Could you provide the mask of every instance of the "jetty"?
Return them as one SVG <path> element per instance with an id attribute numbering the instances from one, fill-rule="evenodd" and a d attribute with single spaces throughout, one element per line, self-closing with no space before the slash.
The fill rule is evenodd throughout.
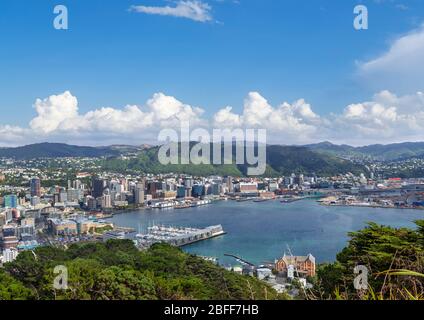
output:
<path id="1" fill-rule="evenodd" d="M 193 228 L 183 228 L 160 226 L 149 227 L 147 234 L 137 234 L 136 239 L 137 245 L 142 248 L 147 248 L 156 243 L 166 243 L 174 246 L 181 247 L 201 241 L 206 240 L 226 234 L 221 225 L 211 226 L 203 229 Z"/>

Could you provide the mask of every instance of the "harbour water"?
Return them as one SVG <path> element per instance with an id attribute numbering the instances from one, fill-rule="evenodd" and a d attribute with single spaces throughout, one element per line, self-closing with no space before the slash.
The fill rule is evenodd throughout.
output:
<path id="1" fill-rule="evenodd" d="M 171 226 L 202 228 L 214 225 L 222 225 L 227 235 L 200 242 L 184 247 L 185 251 L 203 256 L 216 257 L 221 264 L 236 264 L 235 260 L 223 254 L 233 254 L 255 264 L 272 261 L 281 256 L 289 245 L 294 255 L 305 255 L 311 252 L 319 262 L 333 261 L 339 251 L 345 247 L 348 239 L 348 232 L 359 230 L 365 226 L 367 222 L 375 222 L 396 227 L 414 227 L 413 221 L 424 218 L 424 211 L 374 208 L 332 207 L 323 206 L 312 200 L 304 200 L 292 203 L 283 204 L 277 200 L 257 203 L 250 201 L 246 202 L 226 201 L 218 202 L 207 206 L 177 210 L 142 210 L 117 214 L 112 219 L 115 224 L 119 226 L 135 228 L 140 231 L 144 231 L 153 224 Z"/>

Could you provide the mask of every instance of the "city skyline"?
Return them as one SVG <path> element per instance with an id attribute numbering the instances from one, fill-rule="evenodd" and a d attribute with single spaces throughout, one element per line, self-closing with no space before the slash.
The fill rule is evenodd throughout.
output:
<path id="1" fill-rule="evenodd" d="M 16 146 L 39 142 L 61 142 L 80 145 L 140 144 L 157 142 L 158 129 L 177 126 L 177 119 L 190 120 L 192 127 L 222 128 L 267 128 L 269 142 L 275 144 L 304 144 L 328 141 L 338 144 L 362 145 L 423 140 L 424 101 L 421 57 L 424 52 L 424 5 L 418 1 L 363 1 L 369 11 L 369 29 L 357 31 L 353 27 L 355 1 L 336 3 L 329 1 L 311 4 L 288 1 L 275 3 L 270 1 L 111 1 L 106 4 L 92 0 L 80 4 L 64 1 L 69 11 L 69 30 L 54 30 L 53 25 L 55 2 L 47 1 L 39 5 L 2 2 L 0 35 L 7 49 L 0 53 L 0 89 L 2 116 L 0 123 L 1 146 Z"/>
<path id="2" fill-rule="evenodd" d="M 424 2 L 420 0 L 70 0 L 19 1 L 0 0 L 0 243 L 0 301 L 134 301 L 138 310 L 147 310 L 166 318 L 268 317 L 270 301 L 345 301 L 424 300 L 424 57 Z"/>

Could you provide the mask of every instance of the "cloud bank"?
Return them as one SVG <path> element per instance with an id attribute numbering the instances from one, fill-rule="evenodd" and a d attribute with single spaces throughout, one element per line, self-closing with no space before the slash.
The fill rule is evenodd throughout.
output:
<path id="1" fill-rule="evenodd" d="M 421 91 L 410 95 L 398 96 L 386 90 L 376 94 L 368 101 L 353 103 L 345 107 L 341 113 L 323 116 L 314 111 L 312 106 L 302 98 L 291 103 L 286 102 L 273 106 L 258 92 L 249 92 L 245 98 L 242 111 L 238 113 L 229 106 L 220 109 L 209 119 L 204 117 L 204 109 L 182 102 L 174 97 L 161 93 L 156 93 L 142 105 L 128 105 L 121 108 L 103 107 L 84 113 L 79 112 L 78 99 L 68 91 L 42 99 L 36 99 L 33 106 L 37 115 L 29 122 L 28 127 L 20 127 L 7 124 L 0 125 L 0 146 L 12 146 L 44 141 L 73 143 L 83 145 L 104 145 L 116 143 L 129 144 L 157 143 L 158 132 L 162 129 L 179 128 L 181 121 L 190 123 L 191 128 L 247 128 L 268 129 L 268 143 L 281 144 L 305 144 L 327 140 L 337 143 L 344 143 L 358 145 L 407 141 L 422 141 L 424 137 L 424 95 Z"/>

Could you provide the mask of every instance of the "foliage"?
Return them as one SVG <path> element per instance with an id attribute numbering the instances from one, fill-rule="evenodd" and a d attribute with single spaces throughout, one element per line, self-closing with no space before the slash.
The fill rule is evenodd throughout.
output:
<path id="1" fill-rule="evenodd" d="M 424 284 L 421 277 L 424 272 L 424 221 L 416 221 L 418 228 L 414 230 L 406 228 L 393 228 L 370 223 L 365 229 L 350 233 L 350 240 L 348 246 L 337 255 L 337 261 L 331 264 L 321 265 L 317 270 L 318 285 L 314 293 L 322 298 L 337 298 L 337 296 L 347 299 L 407 299 L 411 297 L 422 297 L 424 293 Z M 368 292 L 358 292 L 353 285 L 356 275 L 353 271 L 357 265 L 367 266 L 370 274 L 368 280 L 369 288 Z"/>
<path id="2" fill-rule="evenodd" d="M 4 270 L 0 270 L 0 300 L 25 300 L 33 298 L 33 292 L 29 289 L 25 287 L 22 283 L 3 271 Z"/>
<path id="3" fill-rule="evenodd" d="M 189 255 L 177 248 L 162 244 L 155 245 L 146 251 L 139 251 L 131 241 L 119 240 L 110 240 L 106 243 L 73 244 L 67 250 L 51 247 L 41 247 L 32 252 L 22 252 L 15 261 L 5 265 L 5 270 L 0 275 L 0 299 L 81 300 L 133 300 L 178 299 L 282 299 L 287 297 L 278 294 L 266 284 L 254 278 L 235 274 L 193 255 Z M 68 282 L 68 290 L 54 290 L 53 283 L 55 278 L 54 269 L 56 265 L 63 265 L 67 267 L 69 277 Z"/>

